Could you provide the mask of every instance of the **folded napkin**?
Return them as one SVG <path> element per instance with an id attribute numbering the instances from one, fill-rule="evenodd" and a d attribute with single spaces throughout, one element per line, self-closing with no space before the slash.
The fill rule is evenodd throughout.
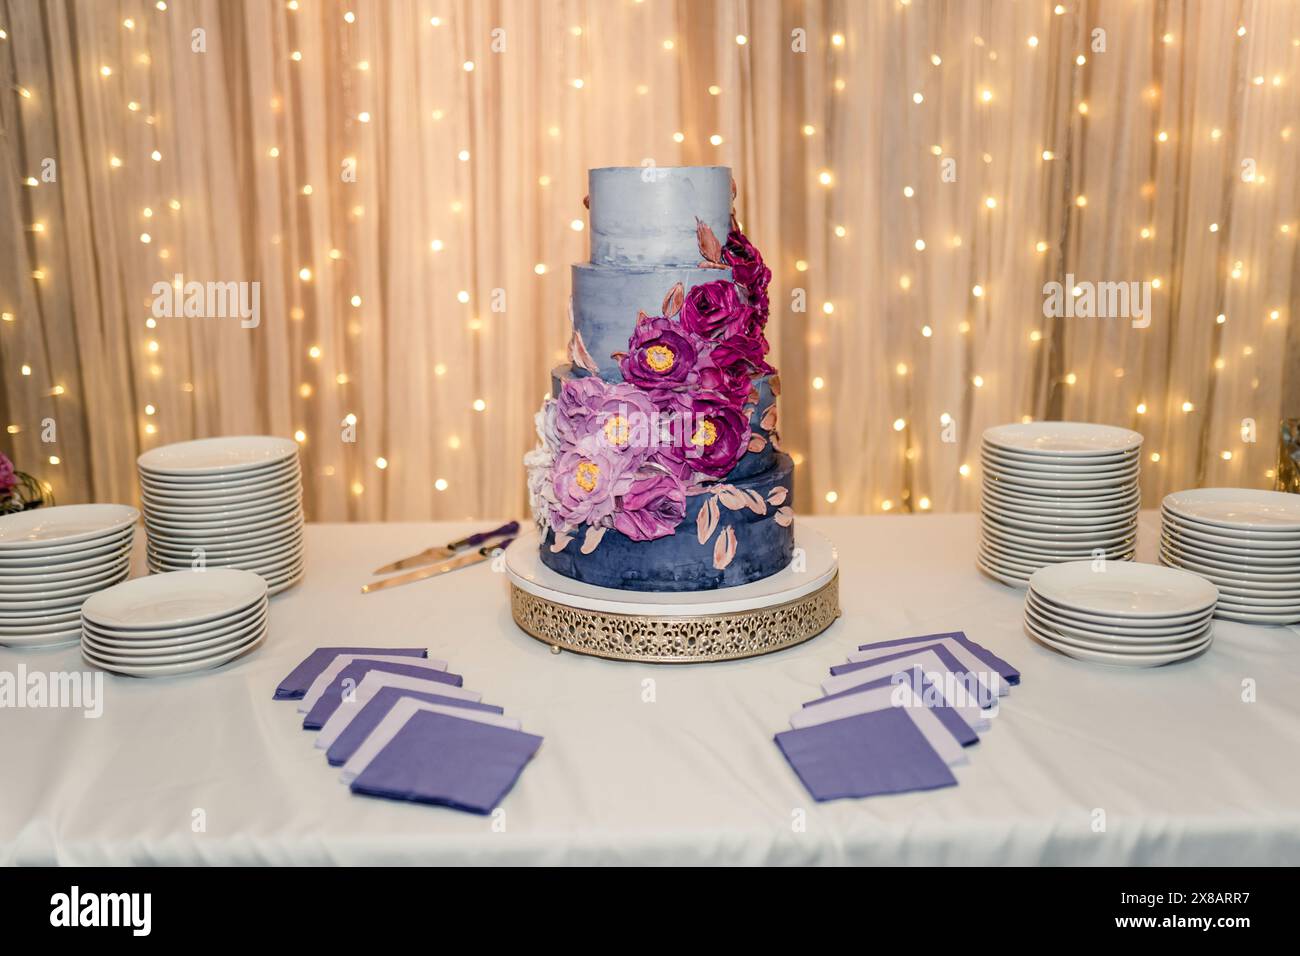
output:
<path id="1" fill-rule="evenodd" d="M 905 685 L 915 693 L 954 738 L 963 746 L 971 746 L 979 741 L 977 730 L 985 729 L 988 723 L 987 719 L 980 717 L 978 707 L 967 705 L 959 708 L 945 702 L 933 684 L 917 670 L 880 678 L 869 683 L 848 689 L 837 694 L 806 702 L 802 705 L 805 709 L 832 712 L 839 716 L 860 712 L 856 709 L 845 712 L 829 709 L 840 706 L 841 702 L 863 703 L 867 701 L 865 694 L 884 688 L 892 689 L 899 685 L 901 677 L 905 679 Z M 939 698 L 937 703 L 930 700 L 935 697 Z"/>
<path id="2" fill-rule="evenodd" d="M 893 708 L 902 711 L 914 724 L 938 756 L 949 766 L 966 762 L 967 758 L 961 742 L 905 683 L 862 692 L 839 699 L 826 705 L 801 709 L 793 714 L 790 721 L 792 729 L 801 729 L 855 716 Z"/>
<path id="3" fill-rule="evenodd" d="M 422 658 L 427 658 L 427 648 L 400 648 L 332 647 L 322 647 L 313 651 L 282 680 L 276 689 L 273 699 L 279 700 L 292 699 L 300 699 L 314 680 L 337 654 L 360 654 L 365 653 L 385 655 L 401 655 Z"/>
<path id="4" fill-rule="evenodd" d="M 518 731 L 521 727 L 518 720 L 495 714 L 448 707 L 443 705 L 420 701 L 409 697 L 398 700 L 342 767 L 341 780 L 345 783 L 350 783 L 386 748 L 415 713 L 430 711 L 465 722 L 489 724 L 501 729 Z"/>
<path id="5" fill-rule="evenodd" d="M 378 691 L 363 705 L 338 733 L 336 739 L 326 745 L 326 754 L 329 765 L 342 766 L 377 727 L 392 708 L 400 700 L 409 698 L 450 708 L 461 708 L 488 713 L 503 714 L 502 707 L 466 700 L 462 700 L 435 693 L 388 687 Z M 338 710 L 333 717 L 340 715 Z"/>
<path id="6" fill-rule="evenodd" d="M 390 687 L 421 693 L 433 694 L 453 700 L 476 702 L 482 698 L 479 692 L 427 679 L 422 675 L 414 676 L 373 670 L 366 673 L 351 695 L 347 695 L 326 721 L 314 739 L 316 748 L 327 749 L 367 703 L 381 690 Z M 483 704 L 484 708 L 499 710 Z"/>
<path id="7" fill-rule="evenodd" d="M 304 717 L 303 728 L 309 730 L 319 730 L 329 718 L 370 671 L 376 670 L 419 677 L 458 688 L 464 683 L 461 675 L 423 668 L 408 664 L 360 659 L 349 664 L 339 672 L 331 683 L 321 694 Z M 455 693 L 449 696 L 477 701 L 482 697 L 476 692 L 467 692 L 468 696 Z"/>
<path id="8" fill-rule="evenodd" d="M 982 645 L 970 639 L 962 631 L 956 631 L 876 642 L 860 645 L 858 651 L 869 651 L 881 648 L 900 647 L 916 644 L 928 644 L 950 639 L 961 644 L 993 670 L 997 671 L 1007 683 L 1014 685 L 1020 683 L 1020 674 L 1017 669 Z M 850 660 L 856 659 L 851 656 Z"/>
<path id="9" fill-rule="evenodd" d="M 480 814 L 490 814 L 514 785 L 523 768 L 541 746 L 542 737 L 454 718 L 437 713 L 415 713 L 391 742 L 350 784 L 355 793 L 443 805 Z"/>
<path id="10" fill-rule="evenodd" d="M 982 708 L 992 707 L 997 694 L 988 688 L 980 674 L 969 674 L 949 651 L 941 645 L 927 645 L 920 647 L 906 649 L 878 660 L 841 665 L 831 668 L 832 676 L 822 683 L 822 691 L 829 696 L 842 690 L 921 665 L 930 679 L 942 689 L 945 698 L 951 703 L 975 702 Z M 923 655 L 934 655 L 940 664 L 937 668 L 927 664 L 931 659 Z"/>
<path id="11" fill-rule="evenodd" d="M 313 681 L 299 702 L 298 707 L 299 712 L 306 713 L 315 705 L 326 689 L 330 687 L 339 673 L 348 666 L 358 660 L 387 663 L 397 663 L 434 671 L 446 671 L 447 662 L 431 659 L 421 659 L 398 655 L 360 654 L 340 654 L 335 656 Z"/>
<path id="12" fill-rule="evenodd" d="M 814 798 L 819 801 L 935 788 L 956 785 L 956 779 L 913 721 L 901 708 L 888 708 L 776 734 L 775 740 L 789 763 Z"/>
<path id="13" fill-rule="evenodd" d="M 975 674 L 992 691 L 996 691 L 1000 697 L 1009 694 L 1010 686 L 997 671 L 989 667 L 961 643 L 949 638 L 941 638 L 930 643 L 853 652 L 848 658 L 848 663 L 831 667 L 831 674 L 850 673 L 858 664 L 890 659 L 913 651 L 941 647 L 957 661 L 962 673 Z"/>

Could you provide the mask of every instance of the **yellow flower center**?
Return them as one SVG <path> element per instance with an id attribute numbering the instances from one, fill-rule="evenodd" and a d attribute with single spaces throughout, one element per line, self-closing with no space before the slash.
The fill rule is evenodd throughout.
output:
<path id="1" fill-rule="evenodd" d="M 604 423 L 604 435 L 610 444 L 621 447 L 628 444 L 630 440 L 630 426 L 626 418 L 620 415 L 614 415 Z"/>
<path id="2" fill-rule="evenodd" d="M 718 431 L 716 425 L 712 422 L 706 419 L 700 423 L 699 427 L 691 440 L 694 445 L 705 447 L 712 445 L 716 441 Z"/>
<path id="3" fill-rule="evenodd" d="M 645 359 L 651 369 L 657 372 L 665 372 L 673 367 L 675 360 L 675 355 L 671 349 L 663 345 L 654 345 L 646 350 Z"/>
<path id="4" fill-rule="evenodd" d="M 596 486 L 600 470 L 598 465 L 589 461 L 583 461 L 576 467 L 575 484 L 585 492 L 591 492 Z"/>

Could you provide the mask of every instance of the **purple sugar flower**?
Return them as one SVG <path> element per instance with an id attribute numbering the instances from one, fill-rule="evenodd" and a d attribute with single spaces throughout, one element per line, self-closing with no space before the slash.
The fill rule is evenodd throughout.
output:
<path id="1" fill-rule="evenodd" d="M 596 524 L 610 517 L 614 512 L 617 498 L 627 493 L 633 483 L 633 473 L 627 469 L 625 458 L 609 448 L 579 449 L 573 448 L 560 455 L 554 465 L 552 478 L 554 499 L 550 512 L 553 526 L 560 532 L 571 532 L 583 523 Z"/>
<path id="2" fill-rule="evenodd" d="M 761 299 L 765 305 L 762 310 L 766 318 L 766 293 L 771 277 L 771 271 L 765 264 L 759 251 L 735 225 L 733 220 L 733 225 L 723 249 L 723 260 L 731 267 L 734 279 L 745 287 L 750 296 L 751 303 L 756 304 L 755 299 Z"/>
<path id="3" fill-rule="evenodd" d="M 626 495 L 621 498 L 619 510 L 614 514 L 613 522 L 614 528 L 635 541 L 646 541 L 672 535 L 685 516 L 686 506 L 685 484 L 677 476 L 656 471 L 650 471 L 634 480 Z"/>
<path id="4" fill-rule="evenodd" d="M 626 459 L 625 468 L 634 472 L 645 460 L 655 443 L 658 414 L 656 405 L 645 391 L 627 383 L 607 383 L 595 376 L 570 380 L 564 383 L 557 403 L 556 430 L 563 448 L 577 447 L 586 450 L 606 449 Z"/>
<path id="5" fill-rule="evenodd" d="M 0 494 L 7 493 L 13 489 L 17 483 L 14 465 L 10 459 L 4 454 L 0 452 Z"/>
<path id="6" fill-rule="evenodd" d="M 687 292 L 680 315 L 682 327 L 704 338 L 715 339 L 729 336 L 741 330 L 749 317 L 746 306 L 742 299 L 735 283 L 727 280 L 718 280 L 694 286 Z"/>
<path id="7" fill-rule="evenodd" d="M 685 384 L 695 364 L 697 350 L 690 337 L 673 320 L 663 317 L 643 318 L 638 324 L 629 342 L 628 353 L 619 361 L 625 381 L 649 390 L 660 390 Z"/>

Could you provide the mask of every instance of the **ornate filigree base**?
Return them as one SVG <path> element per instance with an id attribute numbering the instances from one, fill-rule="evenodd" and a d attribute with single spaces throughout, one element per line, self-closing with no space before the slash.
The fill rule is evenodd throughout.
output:
<path id="1" fill-rule="evenodd" d="M 637 615 L 579 608 L 561 600 L 537 596 L 511 582 L 511 599 L 513 619 L 524 631 L 558 651 L 563 650 L 611 659 L 656 663 L 690 663 L 732 660 L 762 655 L 797 645 L 824 631 L 840 615 L 837 572 L 820 588 L 788 601 L 723 613 L 692 615 Z"/>

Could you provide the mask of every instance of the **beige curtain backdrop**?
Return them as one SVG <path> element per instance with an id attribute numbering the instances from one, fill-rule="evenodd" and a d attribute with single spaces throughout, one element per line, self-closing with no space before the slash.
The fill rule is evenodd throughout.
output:
<path id="1" fill-rule="evenodd" d="M 1146 435 L 1145 501 L 1193 484 L 1269 485 L 1285 396 L 1300 397 L 1294 314 L 1300 210 L 1300 4 L 1278 0 L 986 0 L 644 0 L 166 0 L 0 0 L 0 121 L 4 142 L 0 198 L 0 400 L 6 452 L 51 483 L 60 500 L 133 500 L 135 455 L 161 443 L 219 434 L 301 432 L 311 518 L 329 521 L 520 515 L 526 502 L 520 456 L 532 443 L 532 416 L 567 339 L 568 265 L 587 256 L 583 198 L 588 167 L 639 163 L 731 165 L 739 185 L 738 213 L 774 268 L 772 338 L 783 377 L 783 443 L 800 461 L 799 509 L 824 513 L 969 509 L 977 505 L 979 434 L 989 425 L 1026 418 L 1081 419 L 1135 427 Z M 1149 326 L 1123 318 L 1043 318 L 1044 285 L 1045 282 L 1150 282 Z M 219 318 L 152 317 L 155 282 L 257 282 L 260 325 Z"/>

